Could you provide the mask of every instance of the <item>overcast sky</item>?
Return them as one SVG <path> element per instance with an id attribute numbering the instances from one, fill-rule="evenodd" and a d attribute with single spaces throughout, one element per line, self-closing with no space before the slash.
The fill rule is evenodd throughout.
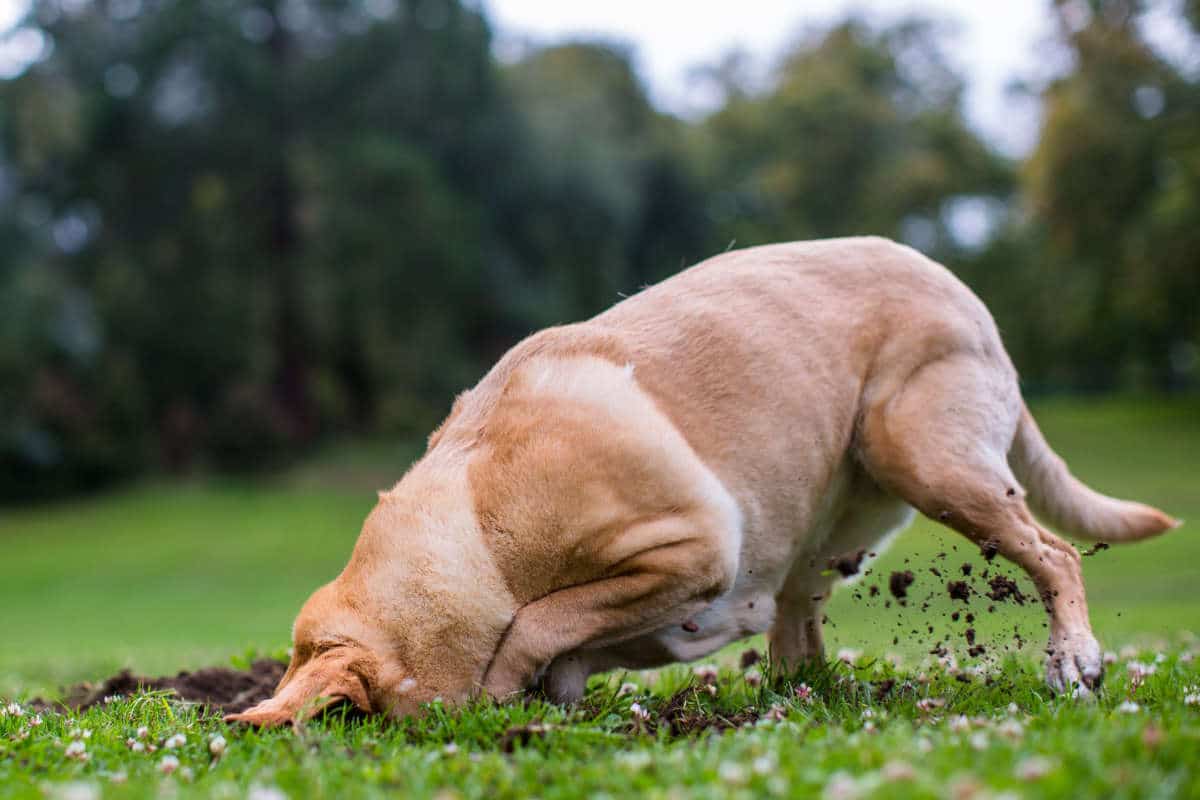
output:
<path id="1" fill-rule="evenodd" d="M 742 47 L 766 68 L 784 47 L 807 27 L 824 25 L 856 11 L 870 21 L 884 22 L 917 12 L 953 22 L 955 30 L 948 47 L 952 61 L 969 80 L 968 112 L 973 123 L 1008 151 L 1021 151 L 1029 146 L 1036 131 L 1036 110 L 1004 91 L 1013 79 L 1045 75 L 1053 66 L 1044 62 L 1046 48 L 1039 48 L 1051 32 L 1047 0 L 1005 0 L 1001 4 L 970 0 L 735 0 L 731 2 L 711 3 L 682 0 L 605 0 L 601 2 L 563 2 L 559 0 L 485 0 L 485 6 L 503 33 L 525 33 L 550 41 L 579 34 L 616 36 L 635 45 L 639 67 L 660 106 L 684 113 L 704 104 L 704 99 L 689 91 L 687 68 L 716 58 L 733 47 Z"/>
<path id="2" fill-rule="evenodd" d="M 1055 63 L 1055 49 L 1047 46 L 1052 29 L 1048 9 L 1052 0 L 1004 0 L 995 3 L 976 0 L 738 0 L 723 3 L 690 0 L 480 0 L 499 30 L 497 49 L 502 57 L 527 37 L 543 44 L 583 35 L 621 39 L 635 47 L 638 68 L 659 107 L 685 114 L 704 110 L 705 99 L 686 78 L 690 67 L 715 60 L 734 47 L 745 49 L 765 70 L 788 42 L 808 27 L 824 25 L 856 11 L 867 20 L 883 23 L 915 12 L 953 22 L 955 29 L 947 48 L 954 64 L 968 80 L 967 111 L 970 121 L 1000 148 L 1016 156 L 1027 151 L 1037 133 L 1036 105 L 1005 90 L 1016 79 L 1044 79 L 1063 66 Z M 1170 8 L 1180 0 L 1157 0 L 1146 26 L 1149 37 L 1163 52 L 1200 71 L 1200 47 L 1171 22 Z M 36 46 L 34 39 L 0 35 L 0 77 L 13 73 L 25 53 Z M 7 31 L 27 6 L 28 0 L 0 0 L 0 31 Z"/>

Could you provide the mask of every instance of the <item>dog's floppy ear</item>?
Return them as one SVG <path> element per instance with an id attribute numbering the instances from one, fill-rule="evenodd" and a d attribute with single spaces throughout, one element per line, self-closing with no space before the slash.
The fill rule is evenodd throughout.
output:
<path id="1" fill-rule="evenodd" d="M 347 648 L 338 648 L 311 659 L 298 667 L 293 663 L 275 691 L 274 696 L 243 712 L 225 716 L 225 722 L 241 722 L 260 727 L 271 727 L 290 724 L 307 719 L 332 704 L 347 699 L 363 712 L 371 713 L 372 709 L 365 679 L 351 667 L 358 659 L 356 654 Z"/>

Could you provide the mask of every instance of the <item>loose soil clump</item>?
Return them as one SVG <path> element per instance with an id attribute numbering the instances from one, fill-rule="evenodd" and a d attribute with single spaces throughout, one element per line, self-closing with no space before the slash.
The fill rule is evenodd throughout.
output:
<path id="1" fill-rule="evenodd" d="M 915 580 L 913 573 L 909 570 L 902 571 L 895 571 L 891 573 L 889 581 L 889 589 L 892 595 L 897 599 L 902 600 L 906 598 L 908 588 L 912 585 Z"/>
<path id="2" fill-rule="evenodd" d="M 842 576 L 847 578 L 857 574 L 859 572 L 866 553 L 865 549 L 860 549 L 854 552 L 845 554 L 836 558 L 830 560 L 829 567 L 839 572 Z"/>
<path id="3" fill-rule="evenodd" d="M 947 590 L 951 599 L 961 600 L 965 602 L 969 600 L 970 594 L 970 588 L 966 581 L 952 581 L 947 583 Z"/>
<path id="4" fill-rule="evenodd" d="M 503 752 L 511 754 L 519 747 L 527 747 L 532 740 L 544 738 L 548 732 L 552 730 L 552 726 L 537 722 L 533 722 L 525 725 L 515 726 L 507 729 L 500 739 L 500 747 Z"/>
<path id="5" fill-rule="evenodd" d="M 253 662 L 247 671 L 221 667 L 210 667 L 191 672 L 181 672 L 173 677 L 144 677 L 125 670 L 98 684 L 82 683 L 68 689 L 64 698 L 58 702 L 34 701 L 34 705 L 48 711 L 61 710 L 84 710 L 103 703 L 106 698 L 117 696 L 129 697 L 144 691 L 172 691 L 183 701 L 198 704 L 223 713 L 238 713 L 270 697 L 287 669 L 288 664 L 270 659 L 261 659 Z"/>
<path id="6" fill-rule="evenodd" d="M 758 664 L 761 660 L 761 654 L 755 649 L 751 648 L 743 651 L 740 657 L 740 665 L 743 670 L 748 669 Z"/>
<path id="7" fill-rule="evenodd" d="M 990 591 L 987 596 L 990 599 L 999 602 L 1011 599 L 1019 605 L 1024 605 L 1027 598 L 1020 590 L 1016 582 L 1004 575 L 996 575 L 989 580 Z"/>
<path id="8" fill-rule="evenodd" d="M 695 708 L 689 709 L 689 704 L 698 706 L 701 698 L 699 687 L 689 686 L 675 693 L 666 703 L 654 721 L 655 726 L 666 726 L 672 736 L 687 736 L 710 731 L 720 732 L 756 722 L 759 718 L 758 710 L 752 708 L 726 715 Z"/>

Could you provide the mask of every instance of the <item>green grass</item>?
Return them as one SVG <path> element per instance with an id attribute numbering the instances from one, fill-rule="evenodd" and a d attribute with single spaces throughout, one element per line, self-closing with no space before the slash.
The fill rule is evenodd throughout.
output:
<path id="1" fill-rule="evenodd" d="M 538 704 L 434 711 L 426 721 L 405 726 L 328 719 L 296 735 L 229 730 L 217 720 L 157 696 L 126 700 L 76 716 L 0 717 L 0 797 L 98 789 L 116 796 L 162 793 L 243 796 L 253 787 L 301 796 L 432 795 L 448 788 L 463 796 L 697 795 L 972 796 L 969 789 L 1026 796 L 1200 797 L 1200 706 L 1183 703 L 1189 686 L 1200 684 L 1194 633 L 1200 626 L 1200 402 L 1076 402 L 1045 403 L 1034 409 L 1048 438 L 1078 474 L 1098 489 L 1150 502 L 1194 523 L 1169 536 L 1084 559 L 1094 625 L 1103 644 L 1112 651 L 1131 643 L 1168 656 L 1133 693 L 1122 660 L 1112 668 L 1104 698 L 1091 705 L 1051 697 L 1041 684 L 1038 651 L 1045 636 L 1040 608 L 972 605 L 990 654 L 978 666 L 997 680 L 952 681 L 926 655 L 932 641 L 949 635 L 965 668 L 963 623 L 950 621 L 951 602 L 928 566 L 948 571 L 979 556 L 962 540 L 923 520 L 900 539 L 859 586 L 865 589 L 893 568 L 910 568 L 919 576 L 909 608 L 884 608 L 882 599 L 842 591 L 831 605 L 828 647 L 862 650 L 861 669 L 806 676 L 817 690 L 814 702 L 797 701 L 786 683 L 756 690 L 727 668 L 717 696 L 691 700 L 728 716 L 751 706 L 761 715 L 778 702 L 785 719 L 723 734 L 679 738 L 638 724 L 629 707 L 634 700 L 655 712 L 691 676 L 685 667 L 635 675 L 637 694 L 615 697 L 622 675 L 596 679 L 584 708 L 569 710 Z M 0 514 L 0 695 L 26 699 L 77 680 L 100 678 L 123 666 L 154 674 L 227 661 L 232 653 L 281 651 L 294 613 L 310 591 L 341 569 L 377 489 L 397 479 L 412 456 L 412 448 L 377 443 L 334 450 L 282 478 L 259 483 L 205 480 L 181 484 L 150 484 L 55 506 Z M 150 745 L 184 732 L 180 770 L 168 777 L 156 771 L 164 751 L 135 755 L 124 743 L 144 724 Z M 505 731 L 537 719 L 551 730 L 508 755 L 500 745 Z M 64 755 L 73 730 L 88 730 L 85 762 Z M 229 741 L 224 758 L 212 760 L 206 742 L 219 733 Z M 898 677 L 897 688 L 880 702 L 872 688 L 886 676 Z M 1028 647 L 1005 654 L 1014 624 Z M 923 697 L 946 699 L 947 705 L 924 712 L 915 705 Z M 1116 710 L 1131 695 L 1142 708 L 1132 714 Z M 740 647 L 716 659 L 732 669 Z M 883 656 L 903 659 L 897 674 Z"/>

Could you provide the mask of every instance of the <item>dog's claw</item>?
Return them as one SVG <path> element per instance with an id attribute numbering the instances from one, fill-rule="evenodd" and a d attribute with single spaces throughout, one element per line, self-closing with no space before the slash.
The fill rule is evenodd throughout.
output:
<path id="1" fill-rule="evenodd" d="M 1075 698 L 1091 698 L 1103 682 L 1104 666 L 1099 644 L 1091 634 L 1053 639 L 1049 650 L 1050 656 L 1047 662 L 1047 683 L 1056 693 L 1063 694 L 1069 693 Z"/>

